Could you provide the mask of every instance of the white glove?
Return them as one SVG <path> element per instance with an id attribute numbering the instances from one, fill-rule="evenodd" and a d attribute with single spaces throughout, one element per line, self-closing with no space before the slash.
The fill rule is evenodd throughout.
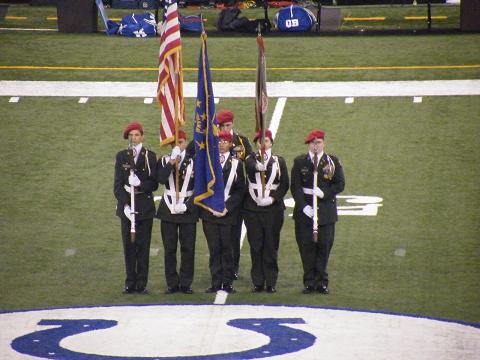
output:
<path id="1" fill-rule="evenodd" d="M 266 164 L 262 164 L 260 161 L 256 161 L 256 163 L 255 167 L 257 171 L 266 171 L 267 169 L 267 168 Z"/>
<path id="2" fill-rule="evenodd" d="M 312 206 L 308 205 L 307 205 L 303 208 L 303 212 L 307 217 L 312 218 L 313 218 L 314 214 L 314 211 Z"/>
<path id="3" fill-rule="evenodd" d="M 175 146 L 172 150 L 170 157 L 171 160 L 176 160 L 176 159 L 179 155 L 180 157 L 181 151 L 179 146 Z"/>
<path id="4" fill-rule="evenodd" d="M 325 198 L 324 197 L 324 192 L 318 187 L 314 187 L 313 191 L 315 196 L 316 196 L 321 199 Z"/>
<path id="5" fill-rule="evenodd" d="M 137 187 L 140 186 L 141 182 L 139 178 L 138 178 L 136 174 L 131 174 L 128 179 L 130 185 L 133 186 Z"/>
<path id="6" fill-rule="evenodd" d="M 269 196 L 270 197 L 262 198 L 260 200 L 258 205 L 263 207 L 272 205 L 274 200 L 273 198 Z"/>
<path id="7" fill-rule="evenodd" d="M 131 209 L 129 205 L 125 205 L 124 208 L 124 213 L 127 218 L 131 221 Z"/>
<path id="8" fill-rule="evenodd" d="M 187 208 L 185 204 L 175 204 L 174 206 L 175 214 L 182 214 L 186 212 Z"/>

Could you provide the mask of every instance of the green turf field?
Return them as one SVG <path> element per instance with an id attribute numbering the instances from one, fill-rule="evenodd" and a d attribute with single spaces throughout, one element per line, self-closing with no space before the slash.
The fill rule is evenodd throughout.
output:
<path id="1" fill-rule="evenodd" d="M 329 269 L 331 276 L 331 296 L 301 295 L 301 265 L 294 238 L 292 220 L 287 217 L 282 234 L 278 294 L 250 294 L 248 243 L 242 249 L 241 278 L 236 284 L 238 293 L 228 297 L 228 303 L 301 304 L 387 311 L 480 322 L 478 279 L 480 274 L 479 205 L 478 185 L 479 167 L 480 104 L 478 96 L 425 97 L 420 105 L 405 97 L 358 98 L 348 106 L 342 98 L 288 98 L 274 146 L 291 167 L 294 156 L 304 151 L 303 138 L 310 129 L 320 127 L 327 131 L 327 150 L 338 155 L 344 164 L 347 183 L 344 195 L 366 195 L 383 197 L 383 204 L 376 217 L 341 216 Z M 0 97 L 2 133 L 0 231 L 0 310 L 103 304 L 148 303 L 212 303 L 213 297 L 202 292 L 209 285 L 208 252 L 200 226 L 198 233 L 194 295 L 164 295 L 163 253 L 157 220 L 154 228 L 148 297 L 121 295 L 123 280 L 123 258 L 118 221 L 114 214 L 115 203 L 112 191 L 114 154 L 126 145 L 120 135 L 126 123 L 135 119 L 142 121 L 146 129 L 146 145 L 162 154 L 158 147 L 159 110 L 156 104 L 145 105 L 141 99 L 93 98 L 86 104 L 78 104 L 78 98 L 24 97 L 17 103 L 9 103 L 9 97 Z M 286 37 L 266 38 L 268 67 L 267 76 L 270 81 L 478 79 L 480 62 L 479 35 L 331 37 L 311 38 Z M 158 39 L 134 39 L 108 38 L 102 34 L 80 35 L 0 32 L 0 80 L 156 81 Z M 255 46 L 253 37 L 210 37 L 209 42 L 210 63 L 213 68 L 236 67 L 255 68 Z M 218 108 L 229 108 L 236 113 L 237 126 L 242 133 L 251 134 L 253 127 L 253 99 L 221 99 Z M 147 67 L 151 70 L 47 70 L 14 68 L 18 65 L 96 67 Z M 254 70 L 229 71 L 213 70 L 213 81 L 254 81 Z M 184 67 L 195 68 L 199 49 L 199 39 L 189 37 L 184 39 Z M 369 67 L 362 70 L 273 70 L 269 69 L 292 67 L 294 54 L 299 67 Z M 425 65 L 428 69 L 378 69 L 374 67 Z M 193 115 L 193 99 L 187 99 L 187 114 Z M 195 71 L 185 71 L 186 80 L 195 81 Z M 271 98 L 270 117 L 276 100 Z M 469 64 L 478 67 L 462 68 L 456 66 Z M 430 66 L 447 65 L 443 69 Z"/>
<path id="2" fill-rule="evenodd" d="M 320 126 L 328 131 L 328 150 L 339 155 L 345 167 L 347 184 L 344 194 L 381 196 L 384 200 L 377 217 L 342 217 L 330 265 L 332 295 L 327 297 L 301 295 L 301 266 L 293 234 L 293 221 L 288 219 L 283 230 L 280 259 L 279 292 L 272 296 L 250 294 L 248 244 L 243 249 L 241 278 L 237 283 L 238 293 L 229 297 L 228 303 L 278 303 L 322 305 L 402 312 L 479 322 L 477 281 L 480 270 L 478 260 L 479 201 L 475 179 L 479 176 L 477 136 L 480 130 L 478 119 L 480 107 L 477 97 L 427 98 L 420 104 L 413 104 L 410 98 L 384 98 L 360 99 L 348 106 L 340 99 L 288 99 L 274 145 L 291 166 L 294 155 L 303 151 L 302 140 L 307 129 Z M 140 302 L 154 303 L 213 302 L 213 297 L 202 292 L 209 284 L 206 245 L 200 229 L 197 244 L 195 295 L 164 296 L 162 250 L 157 221 L 154 232 L 150 287 L 152 295 L 127 297 L 120 294 L 123 278 L 123 262 L 118 223 L 114 215 L 115 202 L 112 193 L 113 160 L 115 151 L 125 145 L 121 139 L 121 129 L 129 119 L 141 119 L 147 130 L 147 146 L 157 150 L 157 105 L 146 105 L 139 99 L 96 98 L 83 105 L 72 98 L 22 98 L 18 104 L 8 103 L 8 98 L 1 98 L 3 132 L 1 136 L 4 152 L 0 185 L 3 194 L 0 263 L 3 276 L 0 308 L 7 309 Z M 242 132 L 248 133 L 251 126 L 248 120 L 252 99 L 225 99 L 219 104 L 236 112 Z M 397 249 L 405 249 L 405 256 L 395 256 Z"/>

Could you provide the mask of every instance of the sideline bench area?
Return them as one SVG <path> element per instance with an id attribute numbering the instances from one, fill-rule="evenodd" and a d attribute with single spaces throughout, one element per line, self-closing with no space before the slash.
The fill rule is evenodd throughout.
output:
<path id="1" fill-rule="evenodd" d="M 318 20 L 312 29 L 301 34 L 308 35 L 336 34 L 397 33 L 428 33 L 479 32 L 480 2 L 476 0 L 436 0 L 407 0 L 384 0 L 323 0 L 281 1 L 247 0 L 229 3 L 218 2 L 214 3 L 206 2 L 211 0 L 179 0 L 179 12 L 180 16 L 202 15 L 207 34 L 217 36 L 232 36 L 227 32 L 218 30 L 216 24 L 222 10 L 238 8 L 241 12 L 241 17 L 263 21 L 267 18 L 272 25 L 276 15 L 283 6 L 284 10 L 291 3 L 311 10 Z M 103 31 L 103 22 L 94 0 L 71 0 L 67 1 L 41 0 L 23 0 L 21 5 L 17 2 L 1 0 L 0 4 L 11 4 L 1 27 L 14 29 L 41 28 L 51 28 L 52 21 L 57 22 L 59 31 L 74 33 Z M 147 11 L 157 14 L 157 20 L 162 18 L 162 10 L 157 0 L 136 0 L 125 10 L 118 5 L 106 7 L 108 18 L 118 22 L 125 15 Z M 269 35 L 289 35 L 272 27 Z M 182 30 L 182 34 L 188 35 L 188 31 Z M 361 1 L 364 5 L 355 5 Z M 32 5 L 32 10 L 28 10 L 29 5 Z M 235 29 L 234 33 L 241 33 Z M 104 0 L 104 5 L 109 3 Z"/>

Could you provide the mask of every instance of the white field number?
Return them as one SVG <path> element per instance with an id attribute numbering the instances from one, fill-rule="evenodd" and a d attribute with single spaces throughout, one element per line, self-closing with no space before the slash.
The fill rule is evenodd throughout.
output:
<path id="1" fill-rule="evenodd" d="M 338 204 L 337 205 L 338 215 L 359 216 L 376 216 L 378 213 L 378 208 L 382 206 L 383 198 L 375 196 L 342 195 L 337 195 Z M 284 200 L 285 206 L 287 207 L 294 208 L 295 203 L 293 198 L 289 198 Z"/>

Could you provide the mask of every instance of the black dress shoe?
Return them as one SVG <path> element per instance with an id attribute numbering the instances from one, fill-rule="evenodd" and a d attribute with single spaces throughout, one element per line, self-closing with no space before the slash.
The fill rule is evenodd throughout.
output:
<path id="1" fill-rule="evenodd" d="M 264 287 L 259 285 L 255 285 L 252 289 L 253 294 L 254 293 L 258 293 L 263 291 L 264 289 Z"/>
<path id="2" fill-rule="evenodd" d="M 230 284 L 224 284 L 222 288 L 223 290 L 224 291 L 228 293 L 235 293 L 236 291 L 232 285 Z"/>
<path id="3" fill-rule="evenodd" d="M 135 292 L 135 288 L 126 286 L 123 290 L 122 293 L 125 294 L 131 294 Z"/>
<path id="4" fill-rule="evenodd" d="M 166 291 L 165 290 L 165 294 L 172 294 L 178 292 L 179 290 L 178 286 L 174 286 L 176 287 L 168 287 Z"/>
<path id="5" fill-rule="evenodd" d="M 212 286 L 208 288 L 204 291 L 207 293 L 216 293 L 219 289 L 220 291 L 220 287 L 218 287 Z"/>
<path id="6" fill-rule="evenodd" d="M 321 294 L 325 294 L 325 295 L 329 294 L 329 290 L 327 286 L 328 285 L 320 285 L 317 289 L 317 291 Z"/>
<path id="7" fill-rule="evenodd" d="M 267 286 L 266 288 L 266 292 L 269 293 L 276 293 L 276 288 L 273 286 Z"/>
<path id="8" fill-rule="evenodd" d="M 187 286 L 184 286 L 180 287 L 180 290 L 185 294 L 193 294 L 193 291 L 191 287 Z"/>
<path id="9" fill-rule="evenodd" d="M 302 293 L 305 294 L 311 294 L 315 292 L 315 288 L 312 286 L 307 286 L 303 289 Z"/>
<path id="10" fill-rule="evenodd" d="M 137 293 L 145 295 L 149 294 L 148 290 L 146 288 L 142 287 L 143 288 L 137 288 Z"/>

